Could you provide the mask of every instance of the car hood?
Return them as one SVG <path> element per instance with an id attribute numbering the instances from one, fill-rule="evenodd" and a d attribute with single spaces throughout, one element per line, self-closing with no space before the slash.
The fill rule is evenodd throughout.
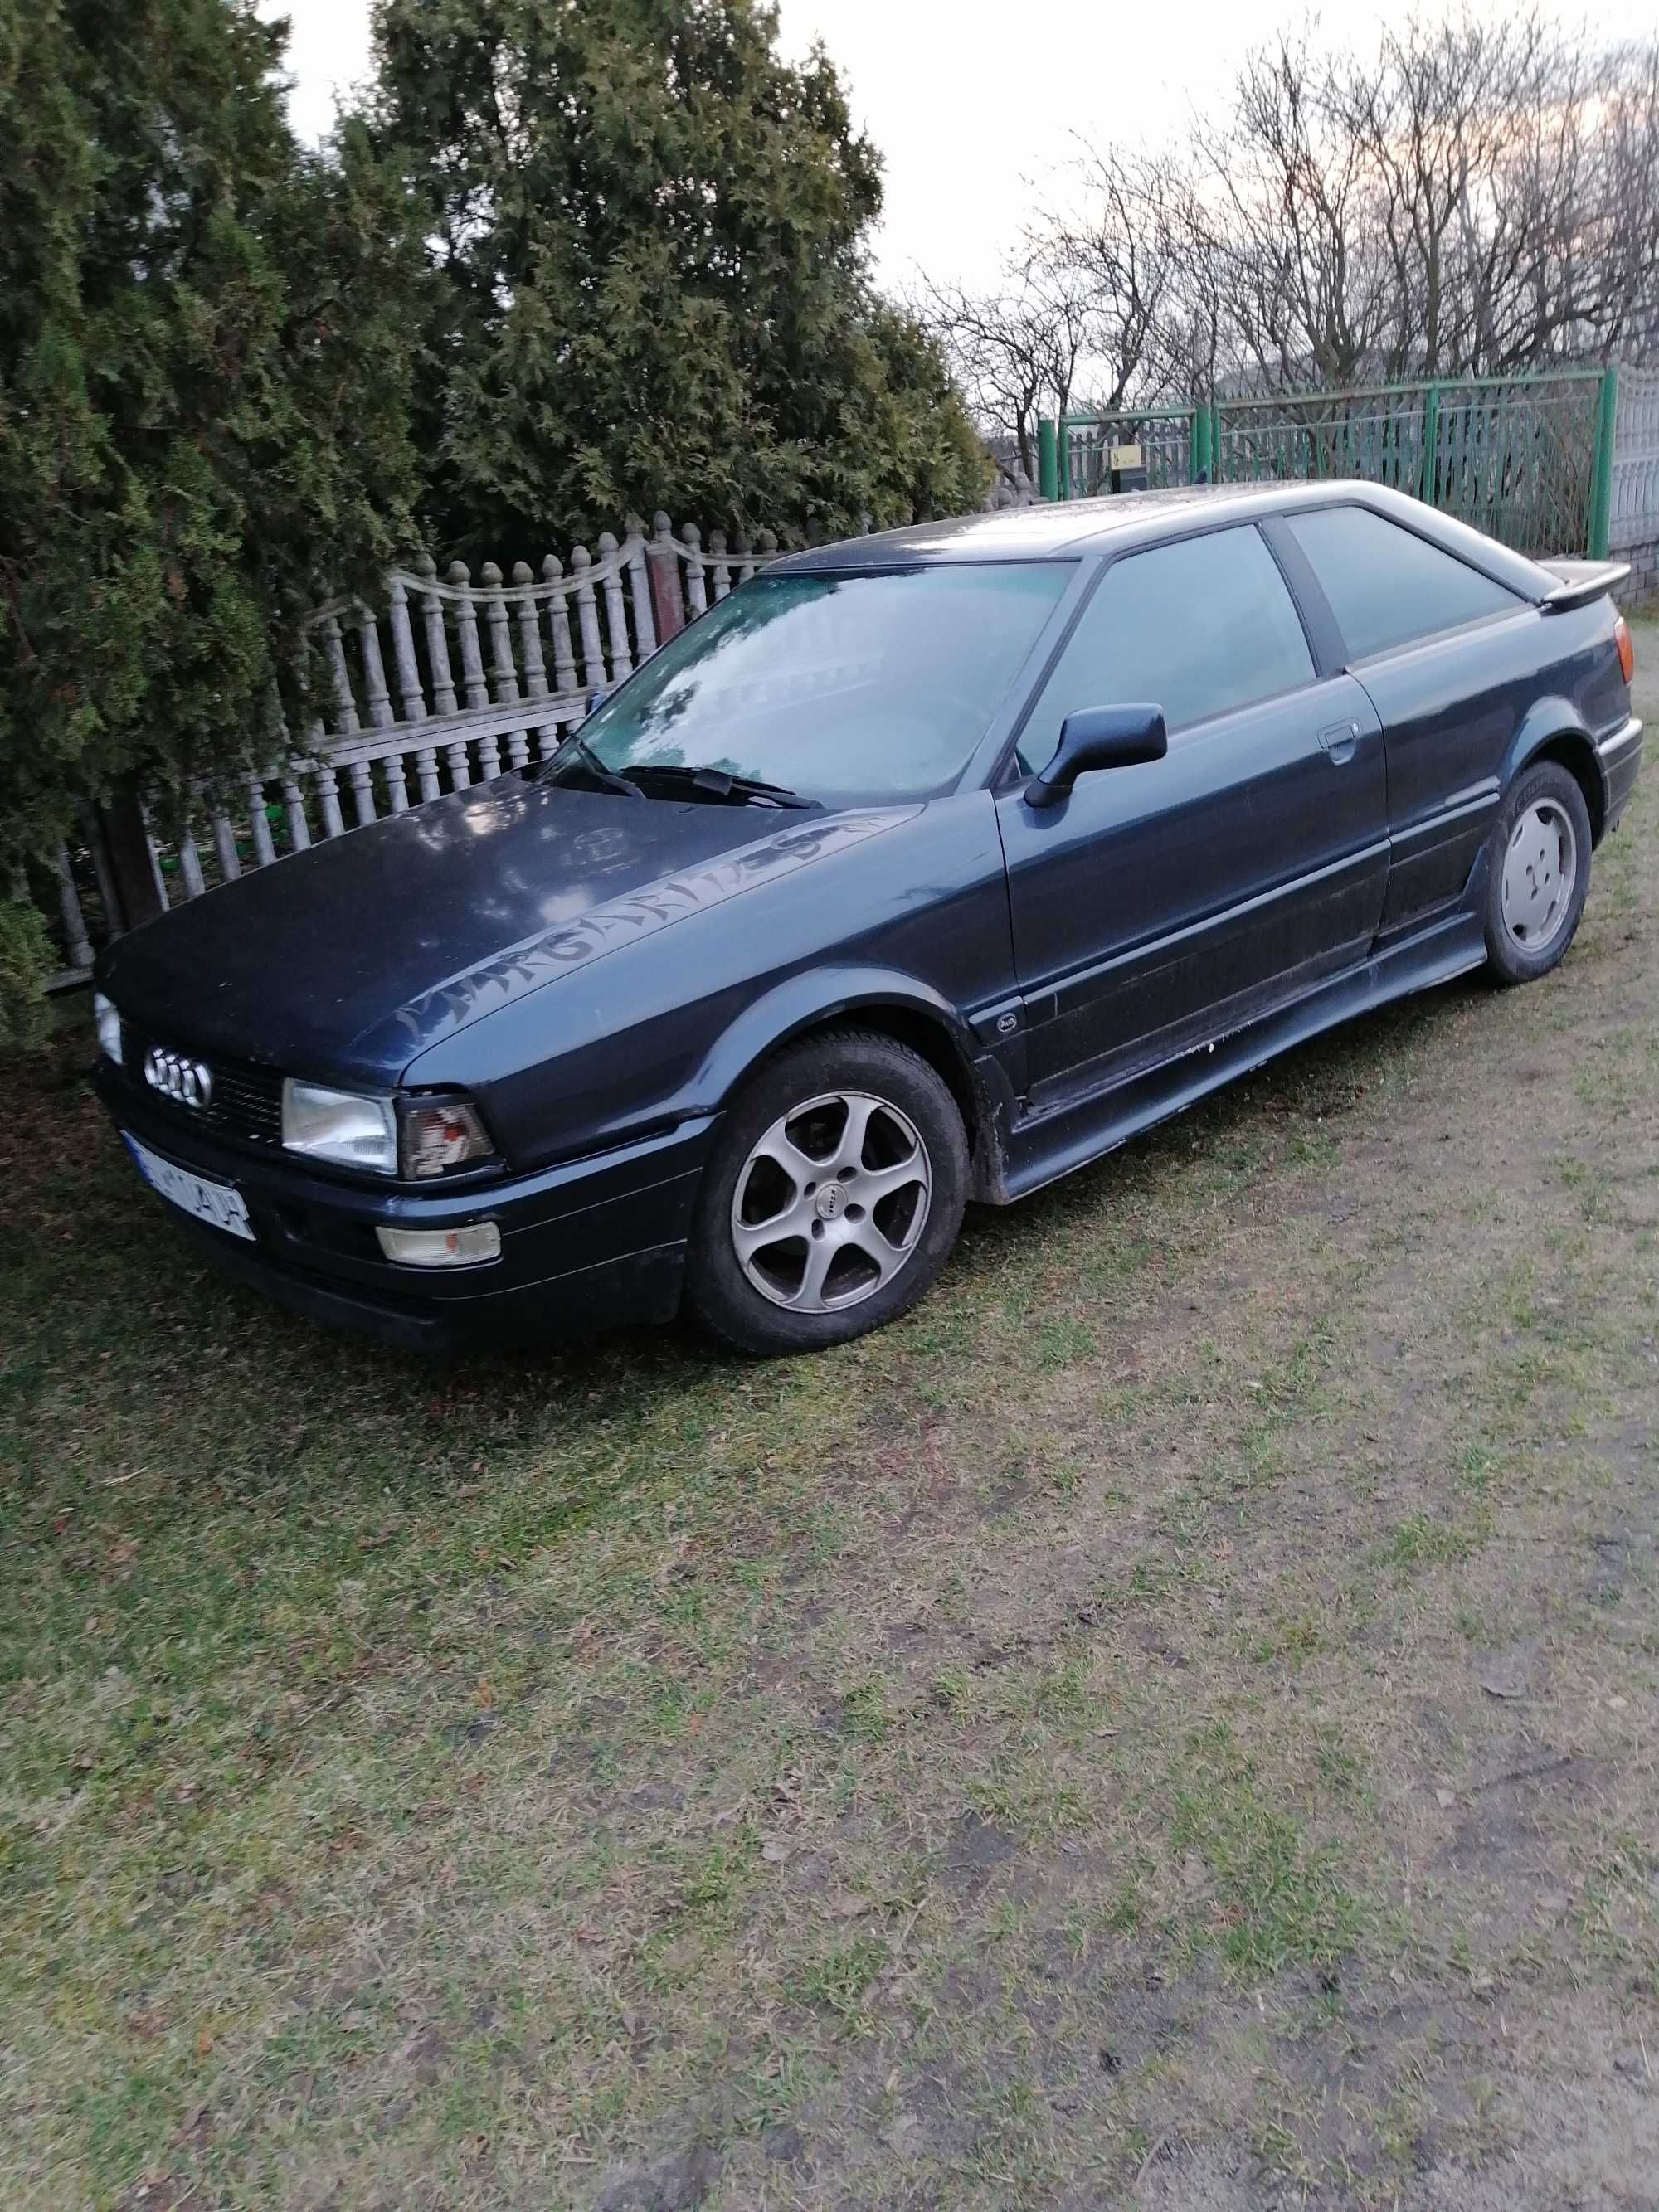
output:
<path id="1" fill-rule="evenodd" d="M 915 807 L 806 812 L 637 799 L 506 776 L 322 842 L 210 892 L 118 940 L 99 961 L 99 981 L 130 1023 L 168 1042 L 300 1073 L 392 1085 L 415 1055 L 443 1036 L 630 942 L 916 812 Z"/>

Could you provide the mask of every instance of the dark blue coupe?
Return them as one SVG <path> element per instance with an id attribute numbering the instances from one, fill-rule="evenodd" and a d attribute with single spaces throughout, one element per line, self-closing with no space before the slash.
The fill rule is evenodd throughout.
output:
<path id="1" fill-rule="evenodd" d="M 826 1346 L 893 1319 L 939 1276 L 969 1199 L 1003 1205 L 1088 1162 L 1267 1057 L 1352 1014 L 1485 964 L 1505 984 L 1545 975 L 1572 942 L 1599 842 L 1615 827 L 1638 772 L 1629 633 L 1607 595 L 1624 572 L 1601 563 L 1535 563 L 1406 498 L 1357 483 L 1127 496 L 918 526 L 792 556 L 746 582 L 643 665 L 544 767 L 447 795 L 252 873 L 118 941 L 100 963 L 100 1090 L 139 1168 L 216 1260 L 300 1310 L 410 1346 L 495 1345 L 690 1306 L 731 1343 L 760 1352 Z"/>

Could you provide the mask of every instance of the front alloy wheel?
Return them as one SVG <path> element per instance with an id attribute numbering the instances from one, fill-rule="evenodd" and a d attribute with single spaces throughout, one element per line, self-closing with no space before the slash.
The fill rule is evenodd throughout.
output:
<path id="1" fill-rule="evenodd" d="M 953 1243 L 966 1200 L 969 1157 L 962 1117 L 947 1084 L 922 1056 L 886 1036 L 846 1030 L 811 1039 L 778 1055 L 733 1102 L 705 1176 L 688 1263 L 687 1285 L 691 1304 L 714 1331 L 741 1348 L 763 1353 L 814 1349 L 853 1338 L 895 1317 L 930 1287 Z"/>
<path id="2" fill-rule="evenodd" d="M 866 1091 L 828 1091 L 777 1117 L 750 1150 L 734 1188 L 730 1227 L 735 1255 L 746 1279 L 768 1299 L 793 1311 L 821 1314 L 854 1306 L 879 1290 L 902 1266 L 927 1224 L 932 1173 L 927 1148 L 913 1122 L 895 1103 Z"/>

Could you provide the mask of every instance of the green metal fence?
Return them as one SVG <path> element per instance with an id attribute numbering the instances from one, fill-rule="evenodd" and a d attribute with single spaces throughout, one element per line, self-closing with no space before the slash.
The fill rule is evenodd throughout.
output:
<path id="1" fill-rule="evenodd" d="M 1208 410 L 1184 406 L 1105 414 L 1067 415 L 1060 417 L 1057 439 L 1062 464 L 1060 497 L 1084 497 L 1110 490 L 1109 460 L 1112 447 L 1139 444 L 1147 472 L 1148 489 L 1162 489 L 1194 482 L 1207 465 L 1208 453 L 1197 451 L 1198 441 L 1208 424 Z"/>
<path id="2" fill-rule="evenodd" d="M 1357 477 L 1389 484 L 1426 501 L 1522 551 L 1607 553 L 1617 402 L 1616 370 L 1608 368 L 1452 383 L 1427 382 L 1239 398 L 1147 410 L 1066 415 L 1039 427 L 1043 495 L 1059 500 L 1090 496 L 1109 488 L 1109 459 L 1114 445 L 1139 442 L 1152 489 L 1207 481 L 1271 481 Z"/>

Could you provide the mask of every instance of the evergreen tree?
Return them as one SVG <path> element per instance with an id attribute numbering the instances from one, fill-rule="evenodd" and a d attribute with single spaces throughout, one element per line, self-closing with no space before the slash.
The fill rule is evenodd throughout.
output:
<path id="1" fill-rule="evenodd" d="M 796 69 L 777 53 L 775 9 L 744 0 L 380 0 L 374 17 L 379 76 L 374 128 L 424 202 L 438 286 L 429 336 L 433 379 L 420 405 L 423 450 L 432 456 L 426 519 L 440 545 L 503 558 L 662 506 L 697 520 L 822 535 L 977 505 L 988 477 L 984 456 L 931 340 L 871 292 L 865 245 L 881 204 L 878 155 L 851 125 L 842 87 L 821 50 Z"/>
<path id="2" fill-rule="evenodd" d="M 154 797 L 271 757 L 271 684 L 289 682 L 305 615 L 325 595 L 374 583 L 417 536 L 501 558 L 665 504 L 684 517 L 819 536 L 977 503 L 989 471 L 933 340 L 870 289 L 865 245 L 879 208 L 878 166 L 823 53 L 795 70 L 778 57 L 775 10 L 748 0 L 380 0 L 375 97 L 320 155 L 300 149 L 282 112 L 283 24 L 260 23 L 252 0 L 0 0 L 0 1038 L 19 1032 L 20 978 L 40 965 L 39 918 L 13 889 L 70 826 L 77 800 L 142 787 Z"/>
<path id="3" fill-rule="evenodd" d="M 68 824 L 76 798 L 106 794 L 130 776 L 161 790 L 269 753 L 268 686 L 295 654 L 300 618 L 324 592 L 373 578 L 407 538 L 415 476 L 408 422 L 412 325 L 426 272 L 404 199 L 353 125 L 327 160 L 301 153 L 284 120 L 277 76 L 287 27 L 260 23 L 249 0 L 0 0 L 0 140 L 6 150 L 0 238 L 0 900 Z M 15 950 L 28 933 L 15 912 L 0 934 Z"/>

